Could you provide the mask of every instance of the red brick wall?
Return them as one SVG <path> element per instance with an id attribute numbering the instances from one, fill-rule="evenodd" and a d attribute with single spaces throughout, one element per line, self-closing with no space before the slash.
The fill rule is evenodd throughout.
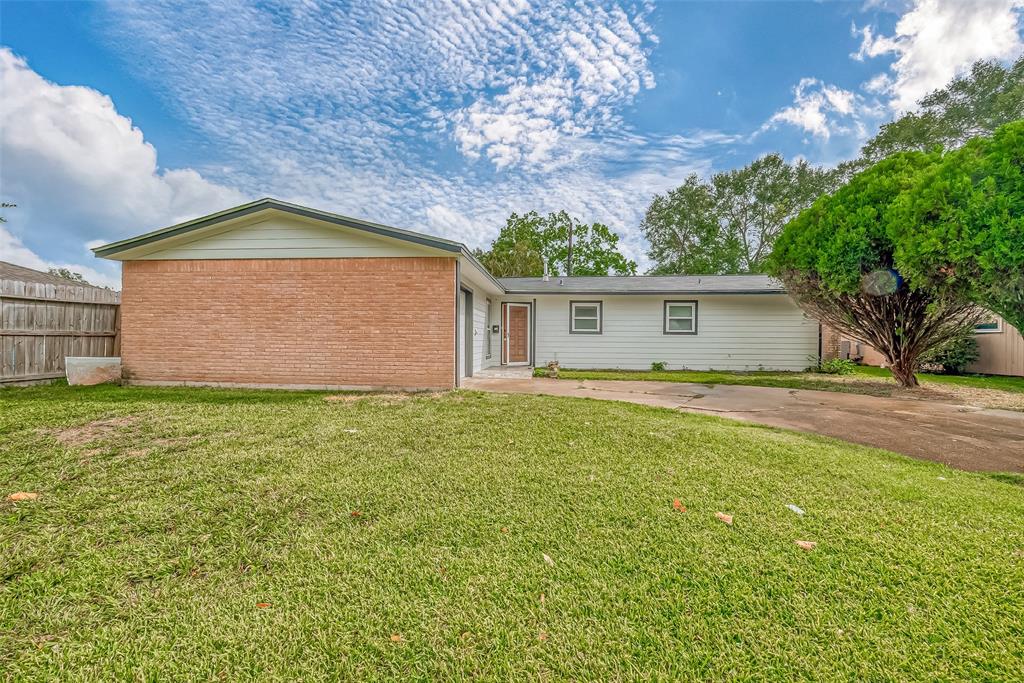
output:
<path id="1" fill-rule="evenodd" d="M 124 263 L 122 303 L 122 361 L 126 379 L 165 382 L 179 381 L 287 385 L 344 385 L 434 388 L 454 386 L 455 259 L 441 257 L 394 258 L 205 260 L 130 261 Z"/>
<path id="2" fill-rule="evenodd" d="M 858 360 L 861 364 L 884 367 L 888 365 L 885 357 L 871 346 L 862 342 L 857 342 L 837 331 L 825 325 L 822 330 L 823 359 L 832 359 L 840 356 L 842 341 L 848 341 L 851 356 L 859 356 Z"/>

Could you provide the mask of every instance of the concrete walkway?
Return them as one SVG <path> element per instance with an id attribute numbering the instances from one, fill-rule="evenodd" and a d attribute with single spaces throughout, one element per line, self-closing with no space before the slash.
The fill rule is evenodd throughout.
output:
<path id="1" fill-rule="evenodd" d="M 939 462 L 961 469 L 979 471 L 1024 472 L 1024 413 L 954 405 L 922 400 L 887 398 L 845 393 L 729 385 L 707 385 L 669 382 L 475 377 L 464 380 L 463 388 L 504 393 L 520 393 L 616 400 L 714 415 L 820 434 Z"/>

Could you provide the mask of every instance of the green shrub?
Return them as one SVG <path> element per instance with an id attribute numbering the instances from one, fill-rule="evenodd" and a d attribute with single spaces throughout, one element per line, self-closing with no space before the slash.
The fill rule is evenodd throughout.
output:
<path id="1" fill-rule="evenodd" d="M 978 359 L 979 355 L 978 343 L 971 328 L 962 335 L 955 338 L 922 356 L 922 368 L 934 372 L 953 375 L 963 374 L 967 366 Z"/>
<path id="2" fill-rule="evenodd" d="M 651 372 L 658 372 L 665 371 L 667 366 L 667 362 L 657 361 L 651 363 Z"/>
<path id="3" fill-rule="evenodd" d="M 854 373 L 857 368 L 857 364 L 849 359 L 838 358 L 826 360 L 820 362 L 814 371 L 825 374 L 846 375 Z"/>

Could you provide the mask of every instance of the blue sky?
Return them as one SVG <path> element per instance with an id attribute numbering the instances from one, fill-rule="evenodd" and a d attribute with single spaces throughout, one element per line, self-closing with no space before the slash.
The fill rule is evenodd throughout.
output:
<path id="1" fill-rule="evenodd" d="M 680 184 L 688 174 L 732 168 L 772 151 L 826 165 L 851 157 L 877 127 L 981 58 L 1010 61 L 1021 53 L 1024 0 L 909 0 L 905 2 L 625 2 L 560 4 L 527 0 L 321 3 L 235 0 L 215 3 L 0 2 L 0 196 L 18 204 L 0 230 L 0 258 L 38 267 L 69 265 L 106 284 L 117 284 L 118 265 L 93 259 L 87 248 L 267 195 L 485 246 L 510 212 L 568 210 L 586 221 L 603 221 L 619 233 L 626 254 L 647 265 L 639 221 L 652 196 Z"/>

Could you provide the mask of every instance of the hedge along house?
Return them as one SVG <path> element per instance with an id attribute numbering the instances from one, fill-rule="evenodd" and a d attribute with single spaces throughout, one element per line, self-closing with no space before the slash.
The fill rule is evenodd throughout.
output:
<path id="1" fill-rule="evenodd" d="M 264 198 L 239 207 L 94 249 L 97 256 L 122 261 L 121 354 L 125 378 L 131 383 L 269 386 L 300 388 L 452 388 L 465 378 L 492 366 L 529 366 L 557 360 L 563 367 L 644 369 L 656 361 L 693 369 L 802 369 L 818 350 L 818 324 L 804 316 L 777 282 L 763 276 L 495 278 L 460 243 Z"/>

